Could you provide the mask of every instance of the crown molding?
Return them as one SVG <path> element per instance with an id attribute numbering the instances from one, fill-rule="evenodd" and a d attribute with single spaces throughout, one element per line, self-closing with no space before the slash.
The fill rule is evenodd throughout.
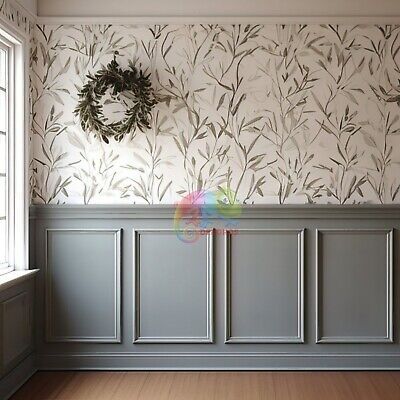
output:
<path id="1" fill-rule="evenodd" d="M 36 17 L 25 8 L 16 0 L 4 0 L 0 12 L 0 20 L 4 25 L 8 29 L 18 33 L 20 35 L 26 40 L 28 39 L 33 31 L 34 25 L 36 22 Z"/>
<path id="2" fill-rule="evenodd" d="M 23 14 L 33 22 L 36 22 L 37 18 L 37 15 L 32 12 L 22 5 L 19 0 L 9 0 L 14 6 L 16 8 Z"/>
<path id="3" fill-rule="evenodd" d="M 346 24 L 350 25 L 367 24 L 371 25 L 400 24 L 400 15 L 384 16 L 284 16 L 286 15 L 278 16 L 189 16 L 120 16 L 101 17 L 91 16 L 74 17 L 68 16 L 41 16 L 37 17 L 37 23 L 45 25 L 74 25 L 97 24 L 136 25 L 169 24 L 199 24 L 203 23 L 212 24 L 261 24 L 265 25 L 282 24 Z"/>

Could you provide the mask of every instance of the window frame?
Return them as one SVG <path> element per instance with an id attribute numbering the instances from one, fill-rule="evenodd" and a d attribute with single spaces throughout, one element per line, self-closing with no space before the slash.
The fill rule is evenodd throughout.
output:
<path id="1" fill-rule="evenodd" d="M 10 264 L 10 251 L 9 247 L 10 239 L 10 217 L 13 217 L 10 214 L 10 190 L 12 190 L 9 179 L 10 177 L 10 157 L 9 159 L 11 149 L 10 136 L 10 124 L 11 120 L 10 115 L 12 111 L 11 109 L 10 98 L 12 89 L 10 83 L 12 78 L 9 73 L 13 60 L 13 49 L 9 43 L 0 35 L 0 50 L 5 51 L 5 66 L 6 70 L 5 77 L 5 105 L 6 109 L 5 111 L 6 125 L 4 134 L 6 140 L 5 145 L 6 151 L 5 174 L 6 182 L 5 189 L 6 193 L 5 195 L 6 233 L 6 250 L 7 254 L 5 263 L 0 263 L 0 275 L 12 271 L 13 267 Z"/>
<path id="2" fill-rule="evenodd" d="M 8 155 L 6 162 L 7 179 L 7 193 L 6 208 L 7 212 L 8 250 L 7 263 L 0 265 L 0 276 L 15 270 L 24 270 L 29 269 L 28 258 L 28 202 L 27 155 L 28 136 L 29 131 L 27 111 L 29 107 L 28 98 L 28 37 L 18 32 L 9 24 L 1 18 L 0 23 L 0 38 L 1 46 L 7 50 L 7 127 L 6 131 Z"/>

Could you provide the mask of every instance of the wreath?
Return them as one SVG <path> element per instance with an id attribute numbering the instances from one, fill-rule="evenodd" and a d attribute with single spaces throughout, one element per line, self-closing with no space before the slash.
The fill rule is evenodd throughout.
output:
<path id="1" fill-rule="evenodd" d="M 130 64 L 129 69 L 125 70 L 121 69 L 115 58 L 105 67 L 96 72 L 94 76 L 90 74 L 87 75 L 88 81 L 83 87 L 79 93 L 79 101 L 77 106 L 74 111 L 75 115 L 79 116 L 81 128 L 85 131 L 92 132 L 99 136 L 105 143 L 109 144 L 109 138 L 114 138 L 117 142 L 121 141 L 125 134 L 133 132 L 138 128 L 142 132 L 146 129 L 150 128 L 151 116 L 151 110 L 157 102 L 151 85 L 150 74 L 145 75 L 142 70 L 138 70 L 134 65 Z M 100 101 L 109 89 L 111 89 L 111 97 L 118 98 L 123 91 L 133 96 L 133 105 L 125 111 L 125 116 L 122 121 L 109 123 L 103 113 L 103 106 Z"/>

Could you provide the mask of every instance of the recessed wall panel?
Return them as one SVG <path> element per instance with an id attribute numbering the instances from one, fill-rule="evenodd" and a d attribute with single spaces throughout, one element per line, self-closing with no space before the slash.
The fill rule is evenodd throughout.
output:
<path id="1" fill-rule="evenodd" d="M 332 229 L 332 230 L 317 230 L 317 334 L 317 342 L 325 343 L 348 342 L 352 343 L 363 342 L 392 342 L 392 230 L 348 230 Z"/>
<path id="2" fill-rule="evenodd" d="M 226 272 L 226 343 L 235 343 L 303 342 L 303 231 L 295 230 L 269 230 L 255 229 L 253 230 L 240 230 L 227 233 L 226 242 L 227 259 Z"/>
<path id="3" fill-rule="evenodd" d="M 31 305 L 32 300 L 29 296 L 27 292 L 22 292 L 5 301 L 0 304 L 1 324 L 0 322 L 1 332 L 0 336 L 1 340 L 1 360 L 0 371 L 7 371 L 11 366 L 15 365 L 26 352 L 32 344 Z"/>
<path id="4" fill-rule="evenodd" d="M 47 230 L 46 294 L 46 332 L 48 341 L 81 342 L 120 342 L 120 230 L 60 229 L 60 230 Z"/>
<path id="5" fill-rule="evenodd" d="M 139 343 L 188 342 L 195 343 L 212 341 L 212 264 L 213 260 L 212 247 L 212 232 L 207 232 L 199 235 L 197 239 L 190 243 L 181 241 L 174 230 L 141 230 L 135 232 L 135 329 L 134 342 Z"/>

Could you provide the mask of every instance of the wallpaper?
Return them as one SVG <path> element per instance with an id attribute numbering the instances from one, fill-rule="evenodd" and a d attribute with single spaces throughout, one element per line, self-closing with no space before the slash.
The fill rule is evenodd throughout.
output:
<path id="1" fill-rule="evenodd" d="M 230 203 L 327 203 L 342 204 L 365 203 L 400 203 L 400 26 L 286 25 L 198 25 L 152 26 L 89 25 L 37 26 L 31 55 L 32 105 L 32 158 L 30 168 L 31 195 L 33 203 L 145 203 L 174 203 L 193 192 L 222 190 Z M 126 67 L 131 62 L 149 72 L 159 102 L 153 110 L 151 129 L 145 132 L 138 131 L 117 142 L 104 143 L 89 132 L 83 132 L 73 112 L 78 100 L 77 94 L 87 80 L 87 73 L 94 73 L 113 58 L 117 50 L 117 62 Z M 116 99 L 111 95 L 104 99 L 104 112 L 111 122 L 120 120 L 130 99 Z"/>
<path id="2" fill-rule="evenodd" d="M 15 27 L 20 30 L 29 35 L 33 32 L 34 28 L 34 24 L 31 20 L 30 16 L 20 7 L 16 3 L 11 0 L 0 0 L 0 16 L 3 17 Z"/>

